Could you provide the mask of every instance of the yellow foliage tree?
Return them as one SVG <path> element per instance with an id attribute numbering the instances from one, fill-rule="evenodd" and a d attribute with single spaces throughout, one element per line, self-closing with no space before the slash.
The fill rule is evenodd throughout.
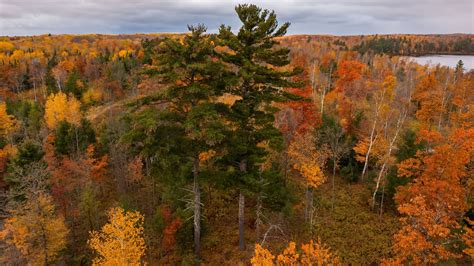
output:
<path id="1" fill-rule="evenodd" d="M 24 58 L 25 54 L 23 50 L 14 50 L 10 57 L 10 60 L 13 61 L 19 62 Z"/>
<path id="2" fill-rule="evenodd" d="M 56 94 L 52 94 L 49 96 L 45 105 L 45 119 L 47 126 L 51 129 L 55 129 L 59 122 L 66 121 L 72 124 L 78 125 L 81 119 L 80 104 L 81 103 L 71 96 L 69 97 L 65 94 L 61 92 Z"/>
<path id="3" fill-rule="evenodd" d="M 55 208 L 52 202 L 52 198 L 48 195 L 40 193 L 36 196 L 31 196 L 22 209 L 14 212 L 12 217 L 7 219 L 3 230 L 0 234 L 0 239 L 4 239 L 7 243 L 15 246 L 25 257 L 30 265 L 49 265 L 53 263 L 60 253 L 66 246 L 66 238 L 69 232 L 66 226 L 64 218 L 55 214 Z"/>
<path id="4" fill-rule="evenodd" d="M 111 208 L 108 213 L 109 222 L 105 225 L 102 228 L 99 232 L 95 231 L 91 232 L 91 237 L 88 243 L 90 247 L 98 253 L 99 257 L 93 260 L 93 265 L 141 265 L 141 258 L 144 256 L 146 248 L 143 233 L 144 229 L 143 225 L 144 221 L 144 217 L 138 212 L 126 212 L 121 208 Z"/>
<path id="5" fill-rule="evenodd" d="M 17 129 L 17 125 L 18 125 L 16 120 L 13 116 L 8 114 L 6 108 L 6 103 L 1 101 L 0 106 L 0 137 L 7 137 Z"/>
<path id="6" fill-rule="evenodd" d="M 290 242 L 285 250 L 275 258 L 275 256 L 268 250 L 257 244 L 255 248 L 255 253 L 251 260 L 251 264 L 254 266 L 292 265 L 290 266 L 297 265 L 311 266 L 316 265 L 321 266 L 338 265 L 342 265 L 338 257 L 334 254 L 318 240 L 317 242 L 310 241 L 310 243 L 302 245 L 300 250 L 297 249 L 295 242 Z"/>
<path id="7" fill-rule="evenodd" d="M 306 187 L 305 212 L 305 220 L 312 222 L 313 212 L 313 189 L 315 189 L 326 181 L 326 177 L 322 170 L 323 166 L 327 159 L 326 153 L 318 152 L 315 146 L 316 141 L 314 135 L 310 133 L 302 134 L 298 134 L 291 143 L 288 149 L 288 155 L 293 169 L 297 171 L 303 179 Z"/>
<path id="8" fill-rule="evenodd" d="M 325 182 L 326 178 L 323 173 L 321 169 L 326 159 L 325 155 L 320 153 L 316 150 L 314 136 L 310 133 L 302 135 L 297 135 L 294 140 L 290 145 L 288 149 L 288 154 L 293 168 L 300 173 L 309 187 L 313 189 L 318 187 Z"/>
<path id="9" fill-rule="evenodd" d="M 0 51 L 6 52 L 10 52 L 10 51 L 14 50 L 14 45 L 12 43 L 5 41 L 0 41 Z"/>

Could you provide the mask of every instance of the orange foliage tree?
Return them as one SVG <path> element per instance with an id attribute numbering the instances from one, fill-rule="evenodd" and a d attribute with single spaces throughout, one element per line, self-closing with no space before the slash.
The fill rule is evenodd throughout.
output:
<path id="1" fill-rule="evenodd" d="M 415 157 L 404 161 L 399 165 L 399 176 L 413 178 L 412 182 L 398 190 L 395 197 L 398 204 L 398 210 L 402 216 L 400 220 L 402 227 L 395 236 L 394 251 L 398 259 L 405 262 L 412 262 L 416 264 L 433 263 L 451 258 L 460 257 L 455 251 L 456 246 L 460 241 L 460 224 L 464 215 L 468 209 L 467 196 L 469 191 L 463 186 L 472 176 L 467 165 L 471 163 L 474 155 L 474 129 L 456 129 L 451 135 L 444 137 L 438 132 L 422 132 L 423 140 L 427 142 L 430 148 L 425 151 L 419 151 Z"/>
<path id="2" fill-rule="evenodd" d="M 434 124 L 437 120 L 442 110 L 443 105 L 442 100 L 442 92 L 438 81 L 433 73 L 430 73 L 422 78 L 421 81 L 417 84 L 413 97 L 415 101 L 420 105 L 416 113 L 416 118 L 425 123 L 429 126 Z"/>
<path id="3" fill-rule="evenodd" d="M 341 119 L 340 123 L 347 132 L 352 128 L 352 122 L 355 117 L 357 108 L 357 103 L 363 99 L 367 92 L 362 82 L 362 79 L 366 66 L 358 61 L 342 61 L 338 67 L 336 74 L 339 77 L 335 83 L 335 89 L 328 94 L 327 97 L 328 102 L 337 102 L 337 110 Z"/>
<path id="4" fill-rule="evenodd" d="M 330 249 L 323 245 L 320 240 L 314 243 L 311 239 L 310 243 L 301 245 L 301 249 L 297 250 L 295 242 L 290 242 L 285 250 L 280 254 L 276 256 L 269 251 L 258 244 L 255 247 L 255 253 L 251 260 L 251 264 L 255 266 L 291 265 L 308 265 L 306 266 L 315 265 L 321 266 L 328 265 L 342 265 L 337 255 L 333 254 Z"/>

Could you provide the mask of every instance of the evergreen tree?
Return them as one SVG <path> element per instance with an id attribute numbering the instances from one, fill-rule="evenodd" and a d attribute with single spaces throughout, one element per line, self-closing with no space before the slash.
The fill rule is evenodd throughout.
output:
<path id="1" fill-rule="evenodd" d="M 226 80 L 223 63 L 216 59 L 215 45 L 211 37 L 205 34 L 207 28 L 201 24 L 197 26 L 187 26 L 191 33 L 182 40 L 174 38 L 165 38 L 154 47 L 154 67 L 150 73 L 158 75 L 164 84 L 170 85 L 166 91 L 157 98 L 167 103 L 167 108 L 157 118 L 153 124 L 156 133 L 155 138 L 165 140 L 173 139 L 180 143 L 181 148 L 173 151 L 177 152 L 172 155 L 180 157 L 182 161 L 191 166 L 193 185 L 193 194 L 192 207 L 194 214 L 194 244 L 196 263 L 199 263 L 201 225 L 200 154 L 215 148 L 224 139 L 226 127 L 221 114 L 226 105 L 216 102 L 216 98 L 222 95 Z M 170 146 L 169 142 L 155 142 L 150 148 L 154 150 L 152 154 L 157 155 L 158 160 L 170 160 L 170 154 L 159 156 L 162 151 L 169 151 L 166 147 Z"/>
<path id="2" fill-rule="evenodd" d="M 456 80 L 458 80 L 462 77 L 463 73 L 465 70 L 464 66 L 464 62 L 461 60 L 459 60 L 455 68 L 455 74 Z"/>
<path id="3" fill-rule="evenodd" d="M 26 199 L 26 195 L 32 191 L 45 190 L 47 182 L 46 182 L 49 177 L 49 173 L 46 169 L 47 166 L 42 159 L 44 155 L 41 145 L 31 140 L 25 140 L 20 146 L 16 155 L 8 167 L 8 172 L 5 178 L 5 180 L 9 186 L 8 200 L 14 202 L 19 202 Z"/>
<path id="4" fill-rule="evenodd" d="M 45 79 L 45 83 L 49 94 L 50 93 L 54 93 L 58 91 L 59 89 L 55 80 L 52 73 L 52 69 L 58 64 L 58 60 L 56 50 L 55 50 L 52 56 L 48 60 L 46 68 Z"/>
<path id="5" fill-rule="evenodd" d="M 37 138 L 40 130 L 43 114 L 43 108 L 41 104 L 37 102 L 29 100 L 18 99 L 14 100 L 6 100 L 7 107 L 7 111 L 13 115 L 19 120 L 21 121 L 21 125 L 22 129 L 23 137 L 31 138 L 32 139 Z"/>
<path id="6" fill-rule="evenodd" d="M 274 115 L 277 110 L 272 103 L 296 98 L 292 95 L 287 93 L 282 88 L 294 87 L 298 86 L 288 79 L 301 72 L 299 68 L 286 71 L 278 69 L 289 65 L 289 48 L 277 47 L 278 43 L 274 38 L 284 36 L 290 24 L 285 23 L 279 27 L 275 12 L 267 10 L 263 10 L 256 5 L 238 5 L 235 9 L 242 25 L 237 33 L 232 32 L 231 27 L 222 25 L 218 35 L 222 45 L 227 47 L 220 54 L 223 61 L 230 66 L 235 76 L 235 83 L 226 87 L 226 92 L 239 98 L 231 107 L 229 117 L 234 129 L 229 140 L 229 150 L 227 158 L 229 164 L 234 166 L 235 170 L 231 179 L 237 181 L 236 186 L 240 189 L 239 202 L 239 246 L 242 251 L 245 247 L 244 236 L 244 212 L 245 198 L 244 193 L 250 192 L 257 182 L 261 169 L 261 165 L 269 151 L 263 146 L 267 145 L 271 148 L 278 148 L 282 146 L 283 140 L 279 130 L 274 127 Z"/>
<path id="7" fill-rule="evenodd" d="M 96 141 L 96 135 L 94 130 L 90 121 L 84 118 L 82 119 L 81 119 L 79 127 L 77 129 L 77 138 L 78 146 L 80 151 L 85 151 L 90 144 L 94 144 Z"/>
<path id="8" fill-rule="evenodd" d="M 63 155 L 70 154 L 71 150 L 73 146 L 71 142 L 73 137 L 72 135 L 71 137 L 71 131 L 72 125 L 65 121 L 61 121 L 56 129 L 56 133 L 54 141 L 54 145 L 56 153 L 59 154 Z"/>
<path id="9" fill-rule="evenodd" d="M 76 152 L 84 151 L 89 145 L 95 143 L 96 141 L 95 131 L 93 129 L 90 122 L 86 119 L 81 119 L 79 127 L 65 121 L 61 121 L 58 125 L 56 131 L 54 144 L 56 153 L 62 155 L 68 155 L 72 154 Z"/>
<path id="10" fill-rule="evenodd" d="M 67 80 L 65 86 L 64 92 L 67 94 L 72 93 L 76 98 L 80 99 L 81 97 L 82 92 L 78 85 L 79 77 L 79 75 L 77 71 L 75 70 L 73 71 L 72 71 Z"/>
<path id="11" fill-rule="evenodd" d="M 151 65 L 153 61 L 152 60 L 152 55 L 153 51 L 152 50 L 153 48 L 156 44 L 157 40 L 155 39 L 151 40 L 146 39 L 142 40 L 141 45 L 142 45 L 144 54 L 142 60 L 141 59 L 142 64 L 146 64 Z"/>
<path id="12" fill-rule="evenodd" d="M 40 145 L 30 140 L 25 140 L 21 145 L 18 150 L 18 152 L 14 160 L 14 163 L 21 167 L 24 167 L 29 164 L 40 161 L 43 157 L 44 153 Z"/>
<path id="13" fill-rule="evenodd" d="M 27 90 L 33 87 L 31 79 L 30 70 L 27 64 L 26 71 L 23 75 L 21 79 L 21 90 Z"/>

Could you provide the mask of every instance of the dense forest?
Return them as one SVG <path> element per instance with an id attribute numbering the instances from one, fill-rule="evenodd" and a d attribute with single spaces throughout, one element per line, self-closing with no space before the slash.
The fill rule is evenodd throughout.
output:
<path id="1" fill-rule="evenodd" d="M 205 25 L 188 26 L 189 34 L 81 35 L 48 35 L 17 37 L 0 37 L 0 265 L 398 265 L 472 265 L 474 257 L 473 203 L 474 175 L 474 71 L 464 69 L 462 60 L 455 68 L 419 65 L 402 56 L 432 54 L 474 54 L 474 36 L 465 34 L 352 36 L 286 35 L 290 23 L 279 23 L 275 13 L 252 5 L 238 5 L 235 10 L 241 26 L 237 30 L 223 24 L 215 34 L 208 34 Z"/>
<path id="2" fill-rule="evenodd" d="M 353 47 L 353 49 L 362 53 L 365 53 L 369 51 L 380 54 L 399 55 L 414 55 L 416 56 L 432 54 L 461 54 L 470 55 L 474 54 L 474 42 L 472 38 L 450 38 L 446 36 L 429 36 L 429 35 L 422 38 L 417 38 L 414 36 L 376 36 L 367 40 L 363 40 L 358 44 Z"/>

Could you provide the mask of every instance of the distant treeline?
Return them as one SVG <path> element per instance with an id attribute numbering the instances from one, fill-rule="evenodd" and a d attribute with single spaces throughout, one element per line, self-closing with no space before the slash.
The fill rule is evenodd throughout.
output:
<path id="1" fill-rule="evenodd" d="M 353 46 L 353 50 L 357 51 L 362 54 L 369 52 L 377 54 L 402 55 L 411 55 L 416 56 L 432 54 L 463 54 L 470 55 L 474 54 L 474 42 L 472 36 L 468 35 L 458 37 L 454 39 L 446 40 L 443 36 L 420 40 L 403 36 L 390 36 L 388 37 L 375 35 L 377 36 L 367 40 L 363 40 L 357 45 Z"/>

